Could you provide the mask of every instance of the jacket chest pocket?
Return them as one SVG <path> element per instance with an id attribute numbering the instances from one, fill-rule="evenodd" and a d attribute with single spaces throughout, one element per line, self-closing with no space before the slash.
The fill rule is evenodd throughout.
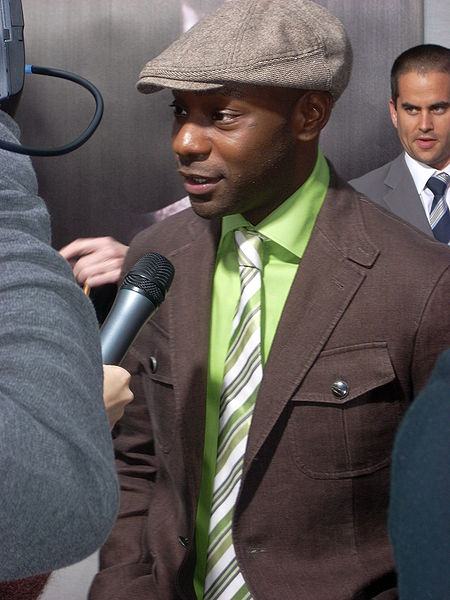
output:
<path id="1" fill-rule="evenodd" d="M 139 359 L 143 390 L 146 399 L 154 437 L 156 444 L 165 454 L 171 450 L 176 427 L 176 407 L 173 386 L 168 334 L 153 321 L 145 326 L 139 337 Z"/>
<path id="2" fill-rule="evenodd" d="M 295 462 L 300 469 L 311 478 L 322 479 L 338 479 L 367 474 L 384 467 L 389 463 L 395 432 L 401 417 L 400 397 L 401 392 L 385 343 L 380 342 L 330 350 L 322 353 L 310 371 L 296 394 L 291 400 L 288 428 Z"/>

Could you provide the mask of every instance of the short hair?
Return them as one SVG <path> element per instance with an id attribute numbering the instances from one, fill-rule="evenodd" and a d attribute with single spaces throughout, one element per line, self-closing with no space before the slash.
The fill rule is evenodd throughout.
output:
<path id="1" fill-rule="evenodd" d="M 418 73 L 427 73 L 433 71 L 447 73 L 450 77 L 450 49 L 446 47 L 434 44 L 423 44 L 411 48 L 405 51 L 397 57 L 393 64 L 391 71 L 391 98 L 395 105 L 399 95 L 398 82 L 400 75 L 415 71 Z"/>

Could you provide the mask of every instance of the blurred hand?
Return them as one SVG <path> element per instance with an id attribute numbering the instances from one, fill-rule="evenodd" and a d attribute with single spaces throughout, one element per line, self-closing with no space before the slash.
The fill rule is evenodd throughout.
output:
<path id="1" fill-rule="evenodd" d="M 103 389 L 104 401 L 111 429 L 122 416 L 126 405 L 133 400 L 134 396 L 129 387 L 130 377 L 130 373 L 121 367 L 113 365 L 103 365 L 104 377 L 104 384 Z"/>
<path id="2" fill-rule="evenodd" d="M 109 283 L 116 283 L 120 280 L 121 269 L 128 247 L 111 237 L 100 237 L 96 238 L 80 238 L 75 240 L 61 249 L 60 254 L 71 264 L 75 278 L 79 284 L 94 287 L 100 286 Z"/>

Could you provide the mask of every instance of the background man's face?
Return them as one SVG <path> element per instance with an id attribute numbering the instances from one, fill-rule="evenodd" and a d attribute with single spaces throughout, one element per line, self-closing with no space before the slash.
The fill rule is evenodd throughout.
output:
<path id="1" fill-rule="evenodd" d="M 441 171 L 450 161 L 450 78 L 448 74 L 435 71 L 425 73 L 411 72 L 400 75 L 398 81 L 399 95 L 395 104 L 390 100 L 390 109 L 392 121 L 397 130 L 401 142 L 406 152 L 413 158 Z"/>

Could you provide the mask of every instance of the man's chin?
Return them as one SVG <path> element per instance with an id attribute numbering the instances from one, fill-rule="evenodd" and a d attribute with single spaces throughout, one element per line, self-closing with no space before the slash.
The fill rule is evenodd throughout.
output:
<path id="1" fill-rule="evenodd" d="M 215 214 L 209 210 L 205 209 L 206 208 L 202 205 L 191 201 L 192 208 L 196 215 L 202 218 L 209 219 L 214 218 Z"/>
<path id="2" fill-rule="evenodd" d="M 219 218 L 223 216 L 223 212 L 214 203 L 210 201 L 206 201 L 205 199 L 201 200 L 192 196 L 188 196 L 190 197 L 191 205 L 193 210 L 199 217 L 207 219 Z"/>
<path id="3" fill-rule="evenodd" d="M 425 156 L 416 156 L 416 160 L 430 167 L 439 171 L 443 170 L 449 163 L 449 159 L 442 159 L 441 157 Z"/>
<path id="4" fill-rule="evenodd" d="M 436 152 L 437 148 L 426 150 L 428 149 L 422 149 L 415 148 L 413 152 L 408 152 L 414 159 L 426 165 L 436 169 L 441 170 L 445 168 L 449 164 L 450 160 L 450 156 L 444 156 L 440 153 Z"/>

